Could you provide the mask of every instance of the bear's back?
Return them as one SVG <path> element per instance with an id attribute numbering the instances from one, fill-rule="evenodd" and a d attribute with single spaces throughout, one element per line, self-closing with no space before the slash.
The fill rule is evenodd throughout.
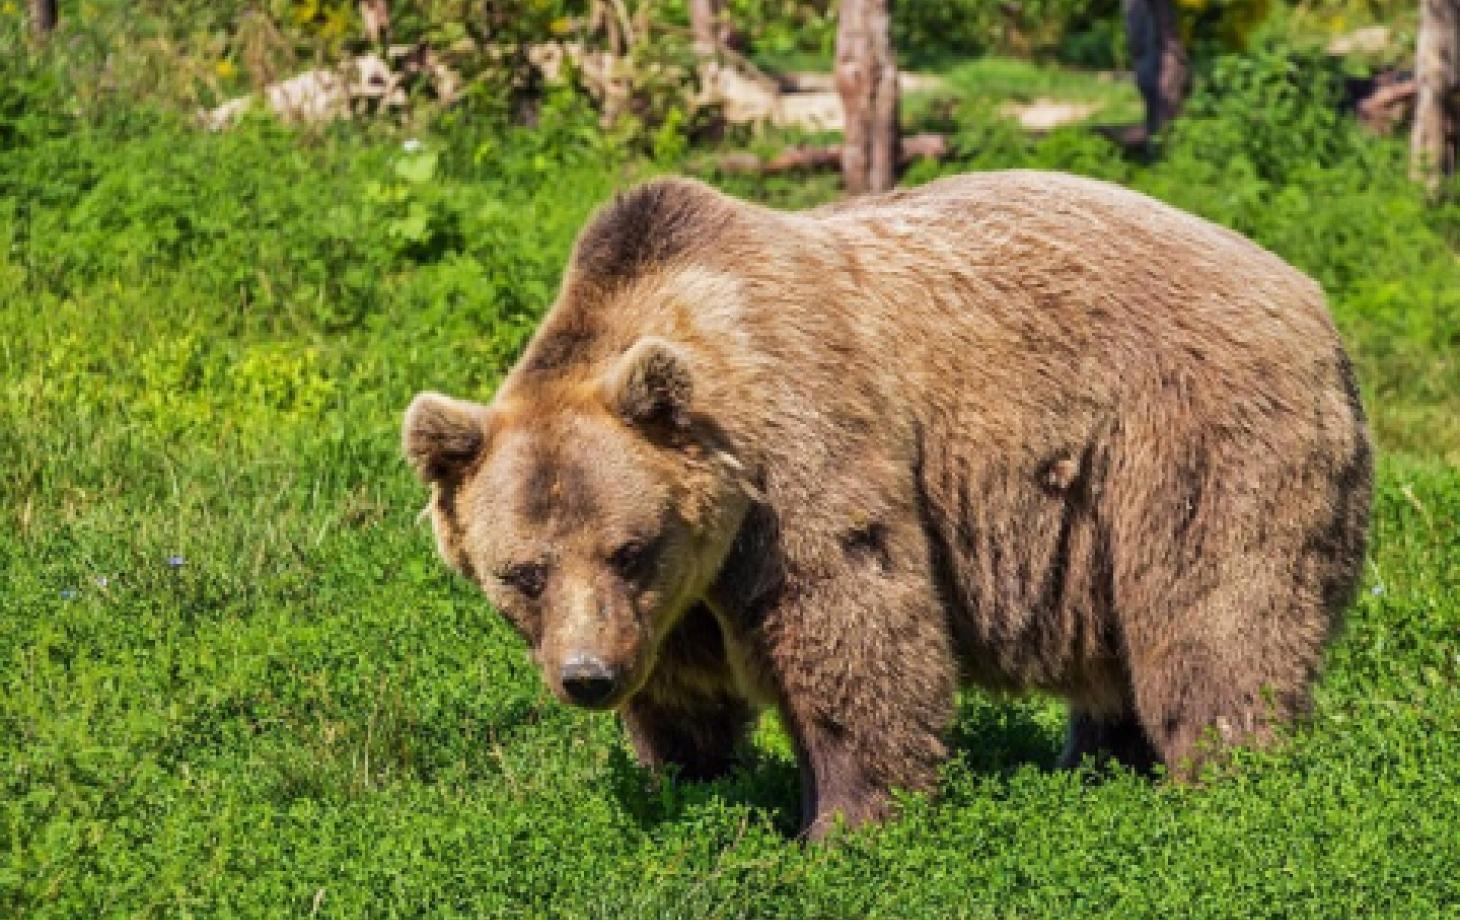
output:
<path id="1" fill-rule="evenodd" d="M 1183 424 L 1256 423 L 1274 407 L 1311 406 L 1316 392 L 1346 403 L 1345 362 L 1319 287 L 1299 270 L 1232 231 L 1113 184 L 1053 173 L 1014 171 L 958 176 L 886 195 L 788 215 L 786 232 L 790 251 L 764 273 L 797 289 L 797 297 L 759 297 L 747 322 L 768 328 L 767 347 L 785 351 L 804 329 L 802 356 L 838 346 L 838 361 L 858 356 L 889 400 L 916 400 L 997 427 L 1007 417 L 1007 429 L 987 433 L 1003 443 L 1022 436 L 1042 417 L 1075 411 L 1103 417 L 1140 405 Z M 990 414 L 984 407 L 994 400 L 1010 402 L 1010 412 Z M 1284 416 L 1283 424 L 1304 424 L 1302 419 Z"/>
<path id="2" fill-rule="evenodd" d="M 994 311 L 1065 312 L 1073 323 L 1084 313 L 1092 323 L 1127 324 L 1130 332 L 1148 341 L 1221 327 L 1242 338 L 1333 338 L 1319 287 L 1303 273 L 1250 240 L 1225 228 L 1115 184 L 1057 173 L 1017 170 L 960 175 L 877 198 L 857 199 L 805 213 L 806 218 L 864 252 L 879 254 L 884 270 L 932 281 L 941 269 L 952 282 L 971 282 L 970 292 L 982 289 L 988 300 L 964 305 Z"/>

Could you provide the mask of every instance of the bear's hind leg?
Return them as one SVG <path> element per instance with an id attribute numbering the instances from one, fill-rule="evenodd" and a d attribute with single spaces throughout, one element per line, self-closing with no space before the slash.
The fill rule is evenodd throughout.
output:
<path id="1" fill-rule="evenodd" d="M 1196 638 L 1184 638 L 1165 644 L 1158 654 L 1146 654 L 1133 661 L 1132 673 L 1137 712 L 1151 744 L 1174 778 L 1185 782 L 1196 778 L 1202 765 L 1228 746 L 1264 747 L 1273 739 L 1273 727 L 1289 722 L 1307 707 L 1309 675 L 1303 672 L 1300 655 L 1283 656 L 1231 648 L 1225 650 Z"/>

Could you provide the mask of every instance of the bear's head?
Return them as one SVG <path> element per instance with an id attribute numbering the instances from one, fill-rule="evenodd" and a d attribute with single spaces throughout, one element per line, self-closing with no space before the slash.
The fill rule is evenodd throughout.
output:
<path id="1" fill-rule="evenodd" d="M 593 708 L 613 708 L 640 690 L 652 672 L 660 644 L 690 605 L 707 591 L 727 555 L 750 501 L 743 469 L 721 442 L 713 425 L 696 411 L 693 357 L 678 344 L 646 336 L 585 377 L 505 387 L 488 407 L 431 393 L 419 394 L 405 413 L 404 452 L 433 493 L 430 509 L 439 552 L 450 565 L 478 584 L 530 645 L 548 686 L 562 700 Z"/>

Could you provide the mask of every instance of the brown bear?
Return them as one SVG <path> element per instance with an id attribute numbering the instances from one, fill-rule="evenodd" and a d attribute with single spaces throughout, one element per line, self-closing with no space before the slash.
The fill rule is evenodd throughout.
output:
<path id="1" fill-rule="evenodd" d="M 1117 186 L 1056 174 L 1018 171 L 970 175 L 794 214 L 740 202 L 692 180 L 656 180 L 616 197 L 581 232 L 557 302 L 488 406 L 422 393 L 405 413 L 404 450 L 432 491 L 431 513 L 441 556 L 479 585 L 526 639 L 550 689 L 566 702 L 619 712 L 641 762 L 704 778 L 725 771 L 759 708 L 777 706 L 799 756 L 806 833 L 820 838 L 840 815 L 851 825 L 887 814 L 891 790 L 933 786 L 960 684 L 1059 694 L 1071 710 L 1065 764 L 1090 755 L 1189 775 L 1214 740 L 1259 744 L 1305 708 L 1322 655 L 1360 576 L 1371 493 L 1371 452 L 1353 373 L 1314 281 L 1239 235 Z"/>

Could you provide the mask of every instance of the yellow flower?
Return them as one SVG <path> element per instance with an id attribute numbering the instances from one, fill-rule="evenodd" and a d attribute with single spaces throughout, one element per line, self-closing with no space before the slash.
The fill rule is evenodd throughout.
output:
<path id="1" fill-rule="evenodd" d="M 232 77 L 236 72 L 236 67 L 229 59 L 220 59 L 215 66 L 215 71 L 219 77 L 226 79 Z"/>
<path id="2" fill-rule="evenodd" d="M 6 0 L 7 1 L 0 5 L 0 12 L 9 15 L 14 14 L 19 11 L 15 4 Z"/>
<path id="3" fill-rule="evenodd" d="M 549 29 L 552 34 L 560 36 L 568 33 L 572 27 L 572 23 L 570 19 L 566 17 L 559 17 L 550 22 Z"/>

